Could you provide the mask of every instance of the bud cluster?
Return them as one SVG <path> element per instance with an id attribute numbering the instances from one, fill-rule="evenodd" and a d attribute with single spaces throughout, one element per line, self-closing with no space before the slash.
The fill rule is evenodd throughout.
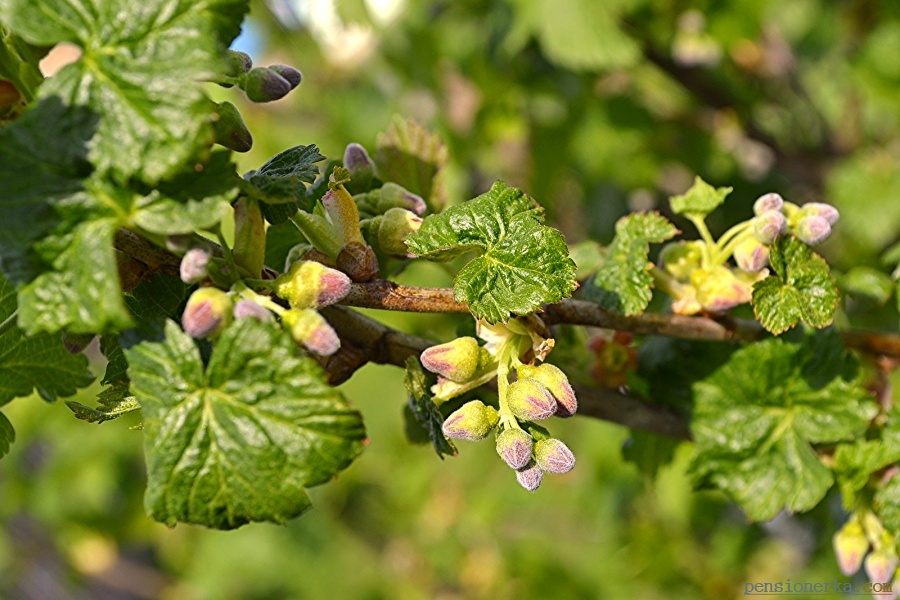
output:
<path id="1" fill-rule="evenodd" d="M 833 545 L 840 569 L 845 576 L 852 576 L 863 566 L 868 579 L 873 583 L 882 584 L 890 582 L 894 575 L 900 562 L 896 549 L 896 541 L 893 535 L 888 532 L 875 514 L 864 509 L 852 514 L 851 517 L 833 537 Z"/>

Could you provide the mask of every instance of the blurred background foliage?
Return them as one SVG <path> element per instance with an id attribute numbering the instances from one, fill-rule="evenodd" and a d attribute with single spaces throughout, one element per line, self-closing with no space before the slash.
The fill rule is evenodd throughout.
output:
<path id="1" fill-rule="evenodd" d="M 274 0 L 256 4 L 236 47 L 248 51 L 259 65 L 286 63 L 302 69 L 305 82 L 283 101 L 253 106 L 236 91 L 210 87 L 213 97 L 238 103 L 255 138 L 253 151 L 235 157 L 244 172 L 291 145 L 316 143 L 327 156 L 339 157 L 348 141 L 370 148 L 395 114 L 416 119 L 444 135 L 452 160 L 446 179 L 450 203 L 472 198 L 500 177 L 537 198 L 570 243 L 590 239 L 607 242 L 617 217 L 635 210 L 667 210 L 667 196 L 685 191 L 696 173 L 711 183 L 736 188 L 728 204 L 708 220 L 715 233 L 750 216 L 753 199 L 772 190 L 795 202 L 825 201 L 838 205 L 842 216 L 835 235 L 820 249 L 839 274 L 864 265 L 884 277 L 894 267 L 885 256 L 900 234 L 900 5 L 895 1 L 739 0 L 685 3 L 656 0 L 337 0 Z M 631 446 L 651 455 L 641 469 L 621 457 L 631 433 L 620 427 L 585 418 L 554 425 L 580 461 L 571 474 L 549 478 L 535 495 L 524 492 L 488 445 L 461 444 L 460 456 L 441 462 L 429 447 L 411 446 L 404 437 L 402 377 L 397 368 L 368 366 L 343 386 L 366 418 L 371 443 L 362 457 L 335 482 L 313 491 L 315 510 L 284 527 L 254 524 L 226 534 L 183 525 L 171 530 L 144 517 L 141 497 L 145 480 L 137 416 L 97 426 L 76 422 L 65 406 L 28 398 L 6 407 L 19 439 L 0 465 L 0 598 L 56 599 L 495 598 L 731 598 L 743 595 L 744 581 L 834 581 L 838 573 L 829 539 L 841 515 L 836 496 L 810 514 L 752 526 L 718 494 L 692 494 L 684 470 L 690 448 L 679 447 L 671 464 L 654 471 L 654 446 L 638 436 Z M 897 331 L 895 303 L 866 294 L 849 299 L 839 323 Z M 438 341 L 467 325 L 460 317 L 372 314 L 389 324 Z M 431 264 L 404 271 L 402 282 L 447 286 L 451 275 Z M 687 222 L 675 220 L 690 238 L 694 233 Z M 92 389 L 76 400 L 92 405 Z"/>

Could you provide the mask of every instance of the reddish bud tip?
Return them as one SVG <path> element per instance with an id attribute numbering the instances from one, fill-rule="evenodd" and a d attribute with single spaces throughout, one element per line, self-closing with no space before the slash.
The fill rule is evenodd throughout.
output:
<path id="1" fill-rule="evenodd" d="M 480 441 L 486 438 L 499 421 L 499 415 L 495 408 L 486 405 L 477 399 L 468 402 L 452 413 L 446 418 L 442 426 L 442 430 L 445 436 L 449 438 L 471 441 Z"/>
<path id="2" fill-rule="evenodd" d="M 785 228 L 787 222 L 785 216 L 779 211 L 773 210 L 769 210 L 756 217 L 753 221 L 754 234 L 757 240 L 762 243 L 768 245 L 772 244 L 782 232 Z"/>
<path id="3" fill-rule="evenodd" d="M 295 341 L 303 345 L 311 351 L 322 356 L 329 356 L 337 352 L 340 347 L 340 340 L 335 331 L 319 313 L 311 309 L 290 309 L 282 314 L 282 322 L 290 332 Z"/>
<path id="4" fill-rule="evenodd" d="M 293 308 L 318 308 L 332 304 L 343 298 L 350 290 L 351 282 L 346 274 L 313 261 L 296 261 L 286 273 L 281 275 L 275 281 L 275 292 L 278 296 L 287 300 Z"/>
<path id="5" fill-rule="evenodd" d="M 755 215 L 761 215 L 769 211 L 781 211 L 784 204 L 783 198 L 778 193 L 768 193 L 761 196 L 754 202 L 753 209 Z"/>
<path id="6" fill-rule="evenodd" d="M 343 166 L 351 171 L 351 176 L 355 171 L 359 171 L 365 169 L 374 169 L 374 163 L 365 148 L 361 145 L 357 143 L 351 143 L 346 146 L 343 158 Z"/>
<path id="7" fill-rule="evenodd" d="M 833 537 L 833 545 L 840 569 L 844 575 L 850 576 L 857 572 L 862 564 L 865 555 L 869 548 L 869 542 L 863 528 L 858 519 L 854 517 L 845 524 Z"/>
<path id="8" fill-rule="evenodd" d="M 541 383 L 550 391 L 557 403 L 555 415 L 562 418 L 567 418 L 572 416 L 576 413 L 578 405 L 575 394 L 565 373 L 553 364 L 544 363 L 536 367 L 532 367 L 522 370 L 519 374 L 536 380 Z"/>
<path id="9" fill-rule="evenodd" d="M 497 452 L 507 465 L 516 470 L 525 468 L 531 460 L 534 441 L 532 437 L 522 429 L 511 428 L 505 430 L 497 437 L 496 446 Z"/>
<path id="10" fill-rule="evenodd" d="M 897 555 L 892 551 L 881 549 L 871 553 L 866 557 L 864 562 L 866 574 L 872 583 L 885 583 L 890 582 L 897 566 Z"/>
<path id="11" fill-rule="evenodd" d="M 510 409 L 517 418 L 524 420 L 541 420 L 546 419 L 554 415 L 558 406 L 553 396 L 546 386 L 535 379 L 525 378 L 512 383 L 508 389 L 506 401 Z"/>
<path id="12" fill-rule="evenodd" d="M 831 226 L 825 218 L 819 216 L 809 215 L 801 218 L 794 229 L 797 238 L 809 245 L 815 245 L 820 243 L 827 239 L 831 233 Z"/>
<path id="13" fill-rule="evenodd" d="M 212 287 L 205 287 L 197 290 L 190 296 L 182 316 L 182 324 L 185 332 L 193 338 L 206 338 L 213 337 L 229 325 L 233 317 L 233 309 L 230 297 L 222 290 Z"/>
<path id="14" fill-rule="evenodd" d="M 575 458 L 572 452 L 561 440 L 554 438 L 537 441 L 534 448 L 535 460 L 542 470 L 549 472 L 562 474 L 569 471 L 575 466 Z"/>
<path id="15" fill-rule="evenodd" d="M 826 203 L 807 203 L 801 207 L 800 215 L 805 216 L 817 216 L 826 220 L 829 225 L 834 225 L 839 219 L 839 211 L 833 206 Z"/>
<path id="16" fill-rule="evenodd" d="M 543 477 L 543 471 L 536 463 L 532 462 L 524 468 L 516 472 L 517 481 L 525 489 L 530 492 L 534 492 L 541 484 Z"/>
<path id="17" fill-rule="evenodd" d="M 431 347 L 422 352 L 420 359 L 424 367 L 429 370 L 457 383 L 468 381 L 476 372 L 479 364 L 480 348 L 477 339 L 467 336 L 455 339 L 449 342 Z"/>
<path id="18" fill-rule="evenodd" d="M 768 264 L 769 256 L 769 247 L 763 244 L 754 238 L 750 238 L 739 244 L 735 249 L 733 255 L 736 263 L 739 268 L 747 272 L 754 273 L 758 272 Z"/>

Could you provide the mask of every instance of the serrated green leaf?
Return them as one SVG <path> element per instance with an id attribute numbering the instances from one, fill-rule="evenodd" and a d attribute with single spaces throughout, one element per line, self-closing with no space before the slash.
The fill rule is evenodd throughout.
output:
<path id="1" fill-rule="evenodd" d="M 871 267 L 863 266 L 855 266 L 841 276 L 839 280 L 839 284 L 842 290 L 853 295 L 866 297 L 878 304 L 885 304 L 893 292 L 894 283 L 889 275 Z"/>
<path id="2" fill-rule="evenodd" d="M 752 303 L 756 316 L 767 330 L 777 335 L 795 326 L 799 320 L 813 327 L 822 328 L 830 324 L 840 299 L 835 281 L 830 274 L 828 264 L 804 243 L 792 236 L 785 236 L 778 239 L 770 250 L 770 265 L 775 273 L 753 285 Z"/>
<path id="3" fill-rule="evenodd" d="M 6 455 L 9 451 L 11 445 L 15 440 L 15 432 L 12 425 L 4 414 L 0 411 L 0 458 Z"/>
<path id="4" fill-rule="evenodd" d="M 140 410 L 141 406 L 133 396 L 123 395 L 117 390 L 111 388 L 97 395 L 100 400 L 99 408 L 93 408 L 74 401 L 67 401 L 66 406 L 72 411 L 76 418 L 92 423 L 100 424 L 107 421 L 115 419 L 123 415 Z"/>
<path id="5" fill-rule="evenodd" d="M 209 121 L 215 109 L 202 92 L 202 80 L 210 78 L 223 69 L 222 52 L 239 31 L 247 0 L 213 0 L 201 3 L 185 0 L 147 0 L 139 3 L 122 0 L 2 0 L 2 18 L 14 32 L 33 44 L 50 45 L 66 40 L 82 48 L 82 56 L 43 84 L 40 97 L 58 96 L 71 106 L 87 106 L 101 117 L 90 150 L 90 160 L 100 171 L 113 173 L 120 182 L 136 177 L 152 183 L 170 176 L 198 157 L 214 141 Z"/>
<path id="6" fill-rule="evenodd" d="M 480 254 L 459 271 L 454 282 L 454 295 L 457 301 L 467 303 L 472 314 L 491 323 L 508 320 L 511 314 L 528 315 L 547 303 L 557 302 L 575 290 L 575 268 L 562 235 L 556 230 L 543 225 L 543 214 L 539 206 L 521 191 L 497 181 L 488 192 L 472 200 L 426 218 L 419 231 L 405 239 L 409 251 L 425 259 L 443 262 L 470 251 Z"/>
<path id="7" fill-rule="evenodd" d="M 822 332 L 811 336 L 799 345 L 771 338 L 736 351 L 728 362 L 694 387 L 696 404 L 691 428 L 696 444 L 691 470 L 696 485 L 718 487 L 733 497 L 752 520 L 768 520 L 784 508 L 793 512 L 809 510 L 818 503 L 833 483 L 833 476 L 817 457 L 812 445 L 858 439 L 878 410 L 872 398 L 858 385 L 855 362 L 843 352 L 839 337 L 833 332 Z"/>
<path id="8" fill-rule="evenodd" d="M 378 174 L 383 181 L 391 181 L 422 197 L 426 202 L 430 212 L 440 212 L 447 201 L 442 179 L 444 170 L 449 163 L 449 154 L 441 136 L 427 129 L 414 121 L 395 117 L 387 131 L 377 136 L 375 162 Z"/>
<path id="9" fill-rule="evenodd" d="M 133 391 L 143 409 L 148 478 L 145 503 L 150 516 L 165 523 L 190 522 L 228 530 L 252 521 L 283 522 L 300 514 L 311 506 L 304 488 L 324 483 L 348 465 L 361 450 L 365 434 L 360 414 L 349 409 L 339 392 L 327 386 L 321 369 L 310 357 L 302 356 L 288 334 L 270 325 L 249 319 L 233 324 L 221 334 L 205 369 L 196 345 L 174 322 L 167 323 L 165 343 L 142 343 L 126 351 Z"/>
<path id="10" fill-rule="evenodd" d="M 72 395 L 79 389 L 90 384 L 95 379 L 88 368 L 88 360 L 82 355 L 72 355 L 65 348 L 59 335 L 41 333 L 30 337 L 14 325 L 15 313 L 17 307 L 15 288 L 0 275 L 0 323 L 5 324 L 0 333 L 0 406 L 17 397 L 27 396 L 36 390 L 45 400 L 54 400 L 58 397 Z"/>
<path id="11" fill-rule="evenodd" d="M 600 304 L 604 309 L 628 315 L 639 314 L 645 310 L 652 296 L 653 279 L 650 273 L 653 265 L 648 259 L 649 243 L 660 243 L 674 237 L 679 231 L 664 217 L 656 213 L 635 213 L 622 218 L 616 223 L 616 234 L 611 244 L 607 247 L 604 260 L 591 284 L 586 291 L 586 297 Z"/>
<path id="12" fill-rule="evenodd" d="M 442 429 L 444 418 L 433 400 L 426 374 L 415 356 L 407 357 L 404 383 L 409 394 L 406 408 L 413 419 L 418 432 L 425 432 L 425 444 L 429 439 L 440 459 L 445 455 L 454 456 L 458 453 L 454 444 L 444 436 Z"/>
<path id="13" fill-rule="evenodd" d="M 251 171 L 244 175 L 245 191 L 259 201 L 265 219 L 273 225 L 283 223 L 299 209 L 311 210 L 312 202 L 308 200 L 306 195 L 307 185 L 315 181 L 319 171 L 316 163 L 325 159 L 316 145 L 304 146 L 300 145 L 281 152 L 270 159 L 257 170 Z"/>
<path id="14" fill-rule="evenodd" d="M 683 214 L 691 218 L 702 219 L 725 201 L 726 197 L 732 192 L 733 188 L 729 187 L 714 188 L 697 176 L 692 186 L 682 195 L 670 197 L 670 206 L 675 214 Z"/>

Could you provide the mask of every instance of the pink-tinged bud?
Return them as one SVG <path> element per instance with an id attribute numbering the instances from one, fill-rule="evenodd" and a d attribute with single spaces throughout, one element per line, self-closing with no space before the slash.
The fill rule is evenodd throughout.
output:
<path id="1" fill-rule="evenodd" d="M 343 166 L 351 171 L 351 179 L 354 172 L 363 169 L 374 169 L 374 163 L 366 150 L 361 144 L 355 143 L 351 143 L 346 146 L 343 158 Z"/>
<path id="2" fill-rule="evenodd" d="M 516 472 L 517 481 L 525 489 L 530 492 L 534 492 L 541 484 L 543 477 L 543 471 L 536 463 L 532 462 L 524 468 Z"/>
<path id="3" fill-rule="evenodd" d="M 403 187 L 393 182 L 388 182 L 378 189 L 370 193 L 378 196 L 375 204 L 376 210 L 380 213 L 384 213 L 393 208 L 404 208 L 418 215 L 422 215 L 425 212 L 427 205 L 422 197 L 407 190 Z"/>
<path id="4" fill-rule="evenodd" d="M 408 252 L 404 239 L 410 234 L 418 231 L 424 220 L 411 211 L 401 208 L 391 208 L 382 216 L 378 230 L 378 244 L 382 251 L 390 255 L 399 256 L 406 256 Z"/>
<path id="5" fill-rule="evenodd" d="M 852 517 L 833 537 L 833 545 L 839 566 L 844 575 L 850 576 L 857 572 L 862 564 L 865 555 L 869 548 L 869 542 L 863 528 L 858 519 Z"/>
<path id="6" fill-rule="evenodd" d="M 885 549 L 880 549 L 870 553 L 865 559 L 865 571 L 869 579 L 873 583 L 889 583 L 896 569 L 898 561 L 896 553 Z"/>
<path id="7" fill-rule="evenodd" d="M 330 220 L 337 232 L 343 246 L 355 242 L 365 245 L 360 228 L 360 222 L 358 208 L 356 202 L 343 185 L 336 185 L 323 196 L 321 200 Z"/>
<path id="8" fill-rule="evenodd" d="M 91 333 L 85 334 L 79 334 L 63 331 L 61 334 L 61 340 L 66 350 L 71 354 L 80 354 L 93 340 L 96 335 Z"/>
<path id="9" fill-rule="evenodd" d="M 180 277 L 183 282 L 187 284 L 199 283 L 208 276 L 208 268 L 211 256 L 210 252 L 207 248 L 201 247 L 189 248 L 182 258 L 180 265 Z"/>
<path id="10" fill-rule="evenodd" d="M 759 242 L 768 245 L 772 244 L 784 230 L 787 222 L 785 216 L 779 211 L 771 210 L 765 212 L 753 219 L 754 235 Z"/>
<path id="11" fill-rule="evenodd" d="M 524 420 L 542 420 L 553 416 L 559 406 L 546 386 L 535 379 L 529 378 L 524 378 L 518 380 L 509 386 L 506 400 L 509 408 L 517 418 Z"/>
<path id="12" fill-rule="evenodd" d="M 531 460 L 534 441 L 532 437 L 522 429 L 514 428 L 509 428 L 500 433 L 496 442 L 496 449 L 498 453 L 507 465 L 516 470 L 525 468 Z"/>
<path id="13" fill-rule="evenodd" d="M 204 287 L 196 290 L 189 298 L 182 316 L 182 323 L 184 331 L 193 338 L 210 338 L 215 336 L 231 323 L 233 316 L 233 308 L 231 299 L 226 292 L 214 287 Z"/>
<path id="14" fill-rule="evenodd" d="M 578 404 L 575 394 L 564 372 L 553 364 L 543 363 L 535 367 L 525 365 L 519 371 L 519 376 L 525 378 L 532 378 L 543 384 L 555 398 L 557 405 L 555 416 L 563 418 L 571 417 L 576 413 Z"/>
<path id="15" fill-rule="evenodd" d="M 754 215 L 761 215 L 769 211 L 781 211 L 784 205 L 783 197 L 776 193 L 768 193 L 759 197 L 755 202 L 753 206 Z"/>
<path id="16" fill-rule="evenodd" d="M 805 216 L 800 219 L 794 229 L 794 232 L 799 239 L 808 245 L 815 245 L 821 243 L 831 235 L 831 226 L 825 218 L 817 216 Z"/>
<path id="17" fill-rule="evenodd" d="M 268 67 L 269 70 L 276 73 L 288 81 L 292 89 L 296 88 L 302 81 L 302 75 L 300 71 L 293 67 L 287 65 L 275 64 Z"/>
<path id="18" fill-rule="evenodd" d="M 253 318 L 263 322 L 272 322 L 273 318 L 272 313 L 252 300 L 246 299 L 241 299 L 236 303 L 233 312 L 234 320 L 240 320 L 249 318 Z"/>
<path id="19" fill-rule="evenodd" d="M 801 217 L 810 216 L 817 216 L 826 220 L 829 225 L 834 225 L 839 219 L 839 211 L 833 206 L 826 203 L 807 203 L 802 206 L 800 211 Z"/>
<path id="20" fill-rule="evenodd" d="M 715 267 L 711 269 L 702 269 L 695 272 L 692 277 L 692 284 L 695 288 L 697 300 L 705 310 L 712 312 L 723 312 L 733 307 L 750 301 L 752 294 L 752 283 L 743 281 L 737 278 L 732 271 L 725 267 Z"/>
<path id="21" fill-rule="evenodd" d="M 479 344 L 475 338 L 467 336 L 455 339 L 449 342 L 431 347 L 422 352 L 420 359 L 424 367 L 429 370 L 457 383 L 467 382 L 476 372 L 479 366 L 480 352 Z"/>
<path id="22" fill-rule="evenodd" d="M 499 422 L 499 415 L 496 409 L 486 405 L 478 400 L 472 400 L 462 406 L 447 417 L 442 426 L 443 433 L 448 438 L 478 441 L 485 439 Z"/>
<path id="23" fill-rule="evenodd" d="M 352 281 L 362 283 L 370 281 L 378 277 L 379 273 L 379 265 L 377 256 L 371 247 L 363 243 L 351 242 L 343 247 L 337 255 L 336 262 L 340 270 L 346 273 Z"/>
<path id="24" fill-rule="evenodd" d="M 345 296 L 350 291 L 351 283 L 346 274 L 313 261 L 298 261 L 293 264 L 288 272 L 278 277 L 274 283 L 274 291 L 278 296 L 287 300 L 293 308 L 317 308 L 333 304 Z"/>
<path id="25" fill-rule="evenodd" d="M 685 282 L 689 280 L 691 273 L 701 265 L 702 257 L 702 242 L 690 241 L 681 241 L 667 244 L 662 249 L 659 256 L 659 260 L 665 271 L 678 281 Z"/>
<path id="26" fill-rule="evenodd" d="M 569 471 L 575 466 L 575 458 L 572 452 L 561 440 L 554 438 L 549 438 L 535 443 L 534 451 L 535 459 L 541 469 L 548 472 L 561 474 Z"/>
<path id="27" fill-rule="evenodd" d="M 736 263 L 739 268 L 747 272 L 754 273 L 758 272 L 768 264 L 769 256 L 769 247 L 763 244 L 754 238 L 750 238 L 737 245 L 733 254 Z"/>
<path id="28" fill-rule="evenodd" d="M 324 356 L 329 356 L 337 352 L 340 347 L 340 340 L 335 331 L 319 313 L 311 309 L 291 309 L 282 313 L 282 322 L 288 329 L 295 341 L 303 345 L 312 352 Z"/>
<path id="29" fill-rule="evenodd" d="M 247 72 L 242 83 L 242 86 L 248 98 L 253 102 L 262 103 L 278 100 L 288 94 L 292 88 L 291 83 L 286 79 L 276 72 L 267 68 L 256 67 Z"/>

